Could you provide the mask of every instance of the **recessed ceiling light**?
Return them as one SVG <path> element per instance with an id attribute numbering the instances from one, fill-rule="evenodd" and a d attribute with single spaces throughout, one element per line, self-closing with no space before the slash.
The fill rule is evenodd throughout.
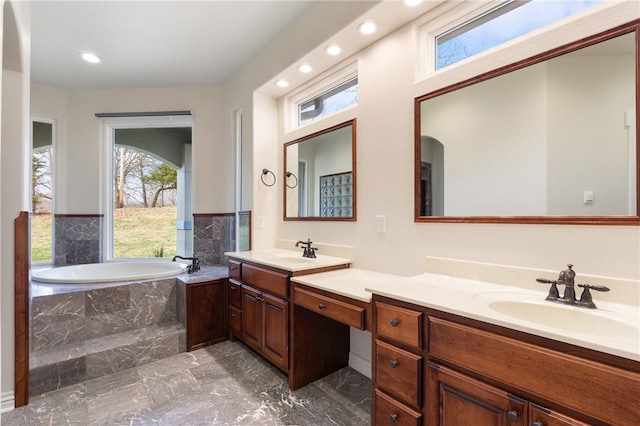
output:
<path id="1" fill-rule="evenodd" d="M 279 87 L 284 88 L 284 87 L 288 87 L 289 83 L 285 80 L 278 80 L 274 83 Z"/>
<path id="2" fill-rule="evenodd" d="M 416 6 L 422 2 L 422 0 L 403 0 L 404 5 L 410 7 Z"/>
<path id="3" fill-rule="evenodd" d="M 312 67 L 310 65 L 306 64 L 302 64 L 298 66 L 298 71 L 302 73 L 309 73 L 312 71 Z"/>
<path id="4" fill-rule="evenodd" d="M 361 24 L 358 28 L 359 32 L 366 35 L 374 33 L 376 31 L 377 27 L 375 23 L 368 21 L 370 22 L 365 22 Z"/>
<path id="5" fill-rule="evenodd" d="M 325 49 L 326 53 L 333 56 L 337 55 L 341 53 L 341 49 L 339 46 L 335 45 L 330 45 Z"/>
<path id="6" fill-rule="evenodd" d="M 98 63 L 102 62 L 102 59 L 98 56 L 92 53 L 88 52 L 80 52 L 79 55 L 84 61 L 92 63 Z"/>

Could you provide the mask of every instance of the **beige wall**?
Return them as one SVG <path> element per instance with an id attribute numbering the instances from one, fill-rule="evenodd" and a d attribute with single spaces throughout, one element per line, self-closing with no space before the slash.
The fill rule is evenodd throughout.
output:
<path id="1" fill-rule="evenodd" d="M 568 263 L 573 263 L 578 274 L 590 274 L 640 279 L 640 227 L 555 225 L 413 223 L 413 99 L 434 90 L 543 51 L 604 30 L 640 17 L 640 4 L 634 1 L 611 2 L 579 19 L 569 19 L 570 23 L 525 37 L 523 41 L 508 43 L 496 52 L 490 52 L 424 79 L 417 77 L 417 30 L 415 25 L 406 26 L 358 53 L 360 103 L 357 108 L 302 131 L 279 135 L 278 157 L 281 165 L 283 143 L 352 117 L 358 118 L 358 217 L 356 223 L 302 222 L 278 221 L 278 238 L 294 240 L 310 237 L 315 241 L 355 246 L 355 267 L 403 275 L 413 275 L 423 272 L 424 256 L 437 256 L 554 270 L 560 270 Z M 387 233 L 376 233 L 375 215 L 386 215 Z M 282 193 L 271 208 L 279 210 L 278 217 L 282 216 Z M 279 106 L 282 115 L 283 101 Z M 261 214 L 257 207 L 255 215 Z"/>

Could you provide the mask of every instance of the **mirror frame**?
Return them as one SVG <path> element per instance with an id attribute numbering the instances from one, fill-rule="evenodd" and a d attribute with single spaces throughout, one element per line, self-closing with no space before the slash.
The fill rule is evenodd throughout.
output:
<path id="1" fill-rule="evenodd" d="M 420 216 L 421 113 L 421 102 L 478 83 L 539 63 L 552 58 L 620 36 L 635 32 L 636 70 L 635 81 L 636 99 L 636 130 L 640 123 L 640 20 L 635 20 L 589 37 L 573 42 L 528 58 L 479 75 L 415 98 L 414 103 L 414 138 L 414 221 L 426 223 L 438 222 L 455 223 L 511 223 L 534 224 L 568 224 L 591 225 L 640 225 L 640 131 L 636 131 L 636 216 L 445 216 Z"/>
<path id="2" fill-rule="evenodd" d="M 288 221 L 357 221 L 357 182 L 356 163 L 357 121 L 354 117 L 353 119 L 343 122 L 295 140 L 285 143 L 283 149 L 284 153 L 283 158 L 282 184 L 283 192 L 283 220 Z M 287 172 L 286 168 L 287 160 L 287 147 L 296 144 L 307 141 L 314 138 L 351 125 L 351 130 L 352 178 L 353 216 L 337 217 L 311 216 L 297 217 L 291 217 L 286 215 L 287 209 L 287 198 L 286 193 L 287 189 Z"/>

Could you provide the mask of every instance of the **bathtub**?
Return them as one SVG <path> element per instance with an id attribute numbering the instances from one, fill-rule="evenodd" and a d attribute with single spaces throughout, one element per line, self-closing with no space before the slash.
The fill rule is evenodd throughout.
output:
<path id="1" fill-rule="evenodd" d="M 187 270 L 187 265 L 179 262 L 167 262 L 150 261 L 148 262 L 112 262 L 76 265 L 48 269 L 35 272 L 32 273 L 32 281 L 47 283 L 70 284 L 103 283 L 119 282 L 169 277 L 180 274 Z"/>

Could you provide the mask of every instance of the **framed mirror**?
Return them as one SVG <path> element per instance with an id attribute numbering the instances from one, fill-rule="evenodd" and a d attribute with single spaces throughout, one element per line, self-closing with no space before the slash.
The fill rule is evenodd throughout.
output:
<path id="1" fill-rule="evenodd" d="M 353 119 L 296 140 L 284 144 L 284 169 L 283 173 L 284 205 L 284 220 L 355 221 L 357 208 L 356 197 L 356 119 Z"/>
<path id="2" fill-rule="evenodd" d="M 639 181 L 640 145 L 637 127 L 639 122 L 638 59 L 639 20 L 419 97 L 415 99 L 415 222 L 527 223 L 640 225 Z"/>

